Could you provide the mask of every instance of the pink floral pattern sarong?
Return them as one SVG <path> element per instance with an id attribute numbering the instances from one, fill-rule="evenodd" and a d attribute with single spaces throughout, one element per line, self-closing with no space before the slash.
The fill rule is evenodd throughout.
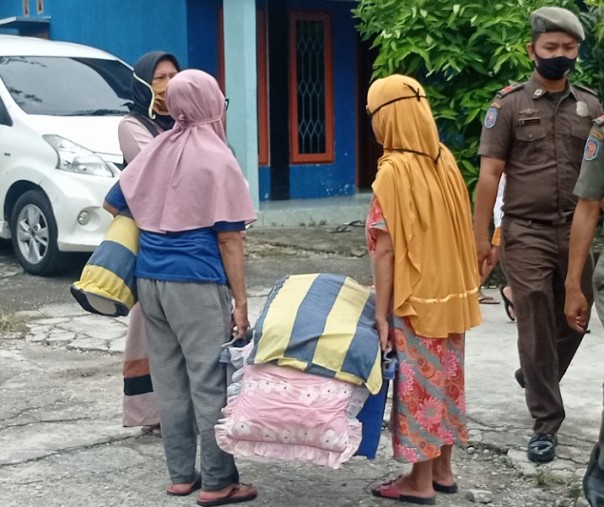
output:
<path id="1" fill-rule="evenodd" d="M 440 455 L 442 445 L 467 444 L 467 433 L 465 409 L 464 362 L 465 334 L 451 334 L 446 338 L 426 338 L 416 335 L 408 320 L 395 317 L 392 335 L 399 363 L 394 385 L 393 405 L 391 413 L 390 428 L 392 436 L 394 457 L 398 460 L 411 463 L 430 460 Z M 369 253 L 374 257 L 378 230 L 388 232 L 378 201 L 374 198 L 371 204 L 366 224 L 366 234 Z"/>
<path id="2" fill-rule="evenodd" d="M 399 364 L 394 386 L 393 405 L 391 413 L 390 430 L 392 435 L 394 458 L 411 463 L 433 459 L 440 455 L 440 448 L 444 445 L 467 444 L 467 434 L 465 408 L 464 365 L 464 352 L 465 340 L 463 334 L 452 334 L 447 338 L 425 338 L 415 335 L 408 321 L 395 318 L 395 326 L 392 331 Z"/>

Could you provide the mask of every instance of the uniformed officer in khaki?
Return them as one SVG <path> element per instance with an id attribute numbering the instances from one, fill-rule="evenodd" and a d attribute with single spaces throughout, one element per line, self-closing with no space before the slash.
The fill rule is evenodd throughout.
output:
<path id="1" fill-rule="evenodd" d="M 604 115 L 595 120 L 585 146 L 580 174 L 573 193 L 579 198 L 572 223 L 569 253 L 569 263 L 566 280 L 566 295 L 565 312 L 568 324 L 579 332 L 586 328 L 589 317 L 590 304 L 581 289 L 581 274 L 589 254 L 591 245 L 603 202 L 604 196 Z M 598 445 L 594 448 L 584 481 L 585 493 L 592 506 L 604 506 L 604 414 L 603 414 Z M 601 251 L 593 278 L 593 285 L 597 314 L 604 325 L 604 251 Z"/>
<path id="2" fill-rule="evenodd" d="M 584 31 L 577 17 L 569 11 L 556 7 L 543 7 L 531 13 L 532 41 L 527 46 L 529 56 L 534 63 L 534 73 L 526 83 L 506 87 L 496 95 L 485 116 L 479 151 L 481 165 L 475 205 L 475 233 L 479 266 L 485 261 L 490 262 L 489 225 L 501 172 L 507 176 L 503 210 L 502 239 L 502 259 L 504 270 L 513 294 L 518 330 L 518 346 L 521 370 L 515 374 L 518 381 L 525 388 L 527 406 L 534 421 L 534 433 L 527 446 L 528 459 L 541 463 L 554 460 L 558 431 L 565 416 L 559 385 L 581 341 L 584 331 L 569 328 L 564 315 L 565 282 L 568 260 L 568 248 L 571 223 L 577 199 L 572 193 L 578 176 L 585 144 L 593 120 L 604 112 L 593 91 L 570 83 L 567 77 L 574 67 Z M 592 264 L 587 262 L 583 274 L 584 292 L 590 300 Z"/>

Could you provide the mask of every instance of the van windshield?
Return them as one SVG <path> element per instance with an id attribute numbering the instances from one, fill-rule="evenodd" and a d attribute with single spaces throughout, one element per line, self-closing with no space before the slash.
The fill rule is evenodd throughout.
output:
<path id="1" fill-rule="evenodd" d="M 14 100 L 26 113 L 36 115 L 75 116 L 100 116 L 123 115 L 128 113 L 127 103 L 131 101 L 130 87 L 133 71 L 119 61 L 90 58 L 19 56 L 0 57 L 0 77 L 4 82 Z"/>

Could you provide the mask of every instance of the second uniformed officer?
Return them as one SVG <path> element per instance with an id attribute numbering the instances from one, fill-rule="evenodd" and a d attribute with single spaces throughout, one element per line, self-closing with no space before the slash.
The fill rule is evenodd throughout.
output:
<path id="1" fill-rule="evenodd" d="M 566 295 L 565 312 L 569 326 L 580 332 L 587 326 L 590 307 L 581 287 L 581 276 L 590 248 L 604 197 L 604 115 L 594 120 L 594 125 L 586 142 L 580 174 L 574 190 L 579 199 L 572 222 L 569 252 L 569 263 L 566 281 Z M 586 496 L 593 507 L 604 505 L 604 414 L 603 414 L 598 445 L 594 448 L 583 483 Z M 596 308 L 600 320 L 604 323 L 604 250 L 600 254 L 593 278 Z"/>
<path id="2" fill-rule="evenodd" d="M 505 88 L 493 100 L 485 117 L 479 150 L 481 165 L 475 205 L 475 233 L 479 265 L 490 260 L 489 228 L 491 213 L 502 171 L 507 177 L 504 199 L 502 233 L 502 261 L 513 295 L 518 327 L 518 346 L 521 369 L 516 374 L 517 381 L 524 387 L 527 406 L 534 421 L 534 433 L 528 444 L 527 453 L 530 460 L 542 463 L 554 460 L 558 431 L 565 416 L 559 385 L 583 337 L 583 332 L 568 327 L 564 314 L 565 280 L 568 262 L 568 248 L 571 223 L 577 200 L 572 192 L 579 173 L 584 146 L 593 120 L 604 112 L 597 98 L 590 90 L 571 84 L 567 77 L 574 67 L 584 33 L 578 18 L 569 11 L 556 7 L 542 7 L 531 14 L 532 40 L 527 49 L 536 70 L 527 82 Z M 583 275 L 585 295 L 590 298 L 591 263 L 587 263 Z"/>

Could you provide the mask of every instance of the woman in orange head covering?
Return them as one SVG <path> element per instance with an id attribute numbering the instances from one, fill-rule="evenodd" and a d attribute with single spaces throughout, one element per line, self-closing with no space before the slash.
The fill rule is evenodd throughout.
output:
<path id="1" fill-rule="evenodd" d="M 375 136 L 384 149 L 373 186 L 374 195 L 367 222 L 367 241 L 374 265 L 376 296 L 376 323 L 383 349 L 394 348 L 399 361 L 390 425 L 395 459 L 413 463 L 412 473 L 372 488 L 373 495 L 420 504 L 435 504 L 435 492 L 456 493 L 457 487 L 451 467 L 452 445 L 467 443 L 464 392 L 464 332 L 481 322 L 478 300 L 479 278 L 472 230 L 468 192 L 452 154 L 438 139 L 438 132 L 424 90 L 417 81 L 403 75 L 394 75 L 375 81 L 369 89 L 367 109 Z"/>

